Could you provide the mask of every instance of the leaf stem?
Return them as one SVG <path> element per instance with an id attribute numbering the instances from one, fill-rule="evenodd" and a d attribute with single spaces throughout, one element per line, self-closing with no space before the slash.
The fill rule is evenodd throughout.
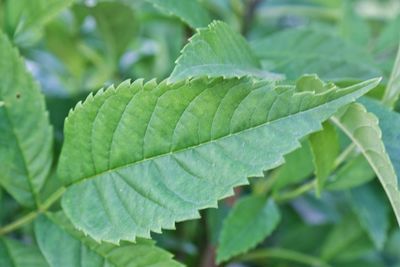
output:
<path id="1" fill-rule="evenodd" d="M 7 234 L 33 221 L 37 216 L 46 211 L 62 196 L 66 189 L 62 187 L 55 192 L 45 201 L 43 203 L 39 208 L 40 209 L 31 212 L 27 214 L 15 221 L 5 226 L 0 228 L 0 236 Z"/>
<path id="2" fill-rule="evenodd" d="M 298 197 L 303 194 L 315 188 L 316 184 L 316 179 L 315 179 L 310 182 L 306 183 L 291 191 L 287 192 L 285 192 L 274 197 L 275 201 L 279 202 L 283 202 L 291 200 Z"/>
<path id="3" fill-rule="evenodd" d="M 335 168 L 336 168 L 347 159 L 350 154 L 357 148 L 355 143 L 352 142 L 351 144 L 347 146 L 344 150 L 337 158 L 334 163 Z"/>
<path id="4" fill-rule="evenodd" d="M 331 267 L 330 265 L 319 259 L 305 254 L 290 250 L 279 248 L 268 248 L 266 249 L 261 249 L 248 253 L 245 255 L 238 258 L 238 260 L 245 261 L 255 261 L 270 258 L 282 259 L 286 260 L 300 263 L 304 264 L 308 266 L 319 267 Z"/>

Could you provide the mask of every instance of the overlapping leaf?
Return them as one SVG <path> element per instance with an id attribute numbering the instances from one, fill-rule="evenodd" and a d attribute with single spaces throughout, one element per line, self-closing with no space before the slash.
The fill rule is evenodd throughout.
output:
<path id="1" fill-rule="evenodd" d="M 400 183 L 400 142 L 397 140 L 400 140 L 400 114 L 391 110 L 387 107 L 375 100 L 368 98 L 363 98 L 359 100 L 368 110 L 378 117 L 379 121 L 379 126 L 382 131 L 382 139 L 384 143 L 387 153 L 388 153 L 396 173 L 398 183 Z"/>
<path id="2" fill-rule="evenodd" d="M 136 236 L 149 238 L 149 231 L 160 232 L 162 228 L 174 228 L 175 222 L 199 217 L 198 210 L 217 206 L 217 200 L 231 195 L 233 187 L 247 183 L 247 176 L 262 176 L 262 171 L 273 168 L 282 163 L 283 156 L 298 147 L 300 138 L 321 128 L 320 123 L 330 117 L 338 108 L 351 102 L 374 87 L 380 81 L 375 79 L 342 89 L 333 87 L 325 92 L 296 92 L 295 87 L 279 85 L 268 81 L 254 81 L 248 78 L 238 79 L 212 79 L 201 78 L 173 84 L 149 82 L 143 85 L 141 80 L 121 84 L 117 89 L 111 88 L 89 97 L 83 104 L 79 104 L 66 120 L 65 129 L 65 143 L 60 160 L 58 173 L 68 188 L 62 199 L 62 207 L 74 225 L 95 239 L 116 242 L 120 240 L 133 240 Z"/>
<path id="3" fill-rule="evenodd" d="M 35 232 L 40 248 L 51 267 L 73 267 L 85 266 L 100 267 L 104 266 L 121 267 L 145 267 L 149 266 L 160 267 L 178 267 L 182 265 L 172 259 L 172 255 L 166 251 L 156 247 L 152 240 L 139 239 L 134 243 L 122 242 L 119 246 L 111 244 L 105 243 L 100 244 L 79 232 L 69 223 L 64 214 L 60 212 L 56 214 L 48 214 L 39 218 L 35 224 Z"/>
<path id="4" fill-rule="evenodd" d="M 198 76 L 219 77 L 217 76 L 230 77 L 242 77 L 248 75 L 265 78 L 282 78 L 282 76 L 261 70 L 261 64 L 251 50 L 245 39 L 239 34 L 235 32 L 224 22 L 217 21 L 210 24 L 207 28 L 201 29 L 191 38 L 189 43 L 184 48 L 181 55 L 176 62 L 176 66 L 170 77 L 170 81 L 176 81 Z"/>
<path id="5" fill-rule="evenodd" d="M 49 120 L 45 107 L 44 99 L 40 91 L 39 87 L 25 68 L 24 62 L 17 52 L 11 45 L 8 39 L 4 35 L 0 34 L 0 75 L 1 79 L 0 86 L 0 177 L 0 185 L 4 187 L 17 201 L 26 206 L 31 206 L 38 202 L 38 193 L 42 186 L 49 171 L 52 161 L 52 129 L 49 124 Z"/>
<path id="6" fill-rule="evenodd" d="M 400 192 L 398 189 L 398 182 L 395 170 L 389 157 L 386 151 L 385 146 L 381 138 L 383 136 L 379 126 L 377 117 L 371 113 L 368 113 L 364 106 L 358 103 L 356 104 L 351 104 L 336 117 L 333 120 L 348 136 L 357 146 L 365 157 L 375 172 L 379 179 L 390 201 L 398 222 L 400 223 Z"/>

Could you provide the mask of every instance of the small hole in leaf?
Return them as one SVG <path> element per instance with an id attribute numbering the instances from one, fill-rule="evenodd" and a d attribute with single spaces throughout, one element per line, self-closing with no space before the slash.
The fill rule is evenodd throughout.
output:
<path id="1" fill-rule="evenodd" d="M 21 94 L 19 93 L 17 93 L 16 96 L 17 99 L 20 99 L 21 98 Z"/>

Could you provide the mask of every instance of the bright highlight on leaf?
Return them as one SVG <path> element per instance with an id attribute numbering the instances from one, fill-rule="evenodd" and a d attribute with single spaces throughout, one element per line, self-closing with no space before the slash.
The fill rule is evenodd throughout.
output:
<path id="1" fill-rule="evenodd" d="M 172 229 L 177 221 L 198 218 L 198 210 L 216 206 L 218 200 L 232 194 L 232 188 L 247 183 L 247 177 L 262 175 L 262 171 L 273 168 L 281 164 L 284 155 L 299 147 L 299 139 L 321 128 L 321 123 L 335 113 L 339 107 L 346 105 L 376 86 L 380 79 L 375 79 L 342 89 L 335 87 L 318 94 L 309 91 L 297 93 L 294 86 L 285 86 L 266 81 L 256 82 L 249 78 L 237 79 L 212 79 L 200 78 L 174 84 L 136 81 L 132 84 L 125 82 L 116 89 L 110 88 L 88 97 L 84 103 L 78 105 L 68 116 L 65 126 L 65 143 L 60 160 L 58 173 L 68 188 L 62 199 L 63 209 L 76 227 L 95 239 L 117 243 L 121 240 L 134 240 L 136 236 L 149 237 L 151 231 L 160 232 L 162 228 Z"/>

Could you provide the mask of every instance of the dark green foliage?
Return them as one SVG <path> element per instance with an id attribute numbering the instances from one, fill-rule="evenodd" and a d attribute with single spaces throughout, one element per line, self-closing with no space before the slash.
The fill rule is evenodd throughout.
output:
<path id="1" fill-rule="evenodd" d="M 400 91 L 400 7 L 397 0 L 217 0 L 0 0 L 0 267 L 127 267 L 223 266 L 314 267 L 400 267 L 400 116 L 398 112 Z"/>

